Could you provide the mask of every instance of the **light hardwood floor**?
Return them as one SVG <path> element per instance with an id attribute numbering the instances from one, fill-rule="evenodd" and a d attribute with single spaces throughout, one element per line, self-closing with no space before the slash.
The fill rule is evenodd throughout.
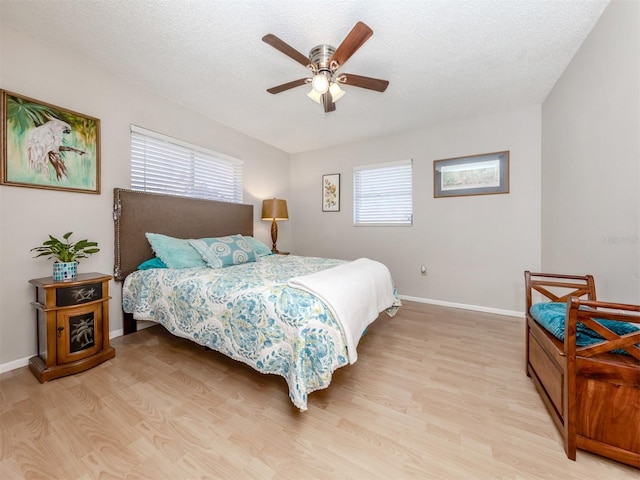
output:
<path id="1" fill-rule="evenodd" d="M 524 370 L 524 319 L 406 302 L 393 320 L 383 314 L 360 342 L 358 363 L 337 370 L 328 389 L 310 394 L 309 411 L 301 413 L 290 403 L 284 379 L 258 373 L 219 354 L 172 336 L 157 326 L 112 341 L 117 357 L 87 372 L 39 384 L 26 367 L 0 375 L 0 477 L 4 480 L 27 478 L 86 479 L 99 478 L 160 479 L 212 478 L 307 479 L 588 479 L 616 480 L 640 478 L 640 471 L 578 450 L 577 462 L 566 459 L 559 435 Z"/>

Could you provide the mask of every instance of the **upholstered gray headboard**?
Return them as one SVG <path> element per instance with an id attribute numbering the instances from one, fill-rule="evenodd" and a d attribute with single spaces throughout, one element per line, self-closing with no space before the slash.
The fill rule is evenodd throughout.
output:
<path id="1" fill-rule="evenodd" d="M 122 282 L 127 275 L 136 270 L 139 264 L 153 257 L 153 253 L 145 235 L 148 232 L 163 234 L 178 238 L 194 238 L 215 237 L 236 234 L 253 235 L 253 205 L 231 203 L 135 191 L 115 187 L 114 192 L 115 251 L 114 278 Z"/>

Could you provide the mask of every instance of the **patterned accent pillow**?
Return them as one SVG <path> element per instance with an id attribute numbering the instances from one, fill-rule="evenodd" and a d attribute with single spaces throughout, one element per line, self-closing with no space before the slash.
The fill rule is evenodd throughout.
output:
<path id="1" fill-rule="evenodd" d="M 165 263 L 168 268 L 185 268 L 200 267 L 207 266 L 205 262 L 197 251 L 190 245 L 189 240 L 176 238 L 160 234 L 150 233 L 145 234 L 156 256 Z"/>
<path id="2" fill-rule="evenodd" d="M 256 261 L 256 256 L 254 251 L 248 241 L 241 235 L 235 235 L 223 237 L 198 239 L 189 241 L 190 245 L 200 254 L 202 258 L 210 268 L 216 268 L 223 267 Z"/>

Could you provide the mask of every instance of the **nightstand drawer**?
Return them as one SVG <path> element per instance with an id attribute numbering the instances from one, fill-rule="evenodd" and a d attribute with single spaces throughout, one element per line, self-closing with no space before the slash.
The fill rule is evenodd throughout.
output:
<path id="1" fill-rule="evenodd" d="M 102 297 L 102 282 L 56 289 L 56 306 L 68 306 L 81 304 L 101 299 Z"/>

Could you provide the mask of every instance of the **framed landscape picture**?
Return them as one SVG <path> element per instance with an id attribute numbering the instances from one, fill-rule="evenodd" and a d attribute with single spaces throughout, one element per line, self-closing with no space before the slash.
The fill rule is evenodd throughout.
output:
<path id="1" fill-rule="evenodd" d="M 444 197 L 478 195 L 509 193 L 509 151 L 502 151 L 493 153 L 439 160 L 434 161 L 434 198 Z"/>
<path id="2" fill-rule="evenodd" d="M 0 90 L 0 104 L 2 147 L 0 154 L 0 184 L 4 185 L 100 194 L 100 123 L 98 119 L 4 90 Z"/>
<path id="3" fill-rule="evenodd" d="M 322 212 L 338 212 L 340 209 L 340 174 L 328 174 L 322 176 Z"/>

